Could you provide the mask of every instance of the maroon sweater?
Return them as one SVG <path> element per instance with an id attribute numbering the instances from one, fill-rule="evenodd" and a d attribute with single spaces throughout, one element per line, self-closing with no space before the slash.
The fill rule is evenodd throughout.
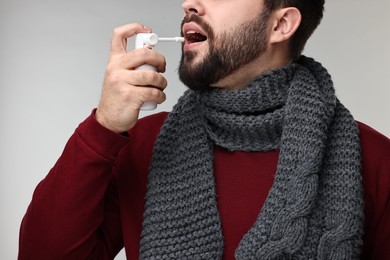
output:
<path id="1" fill-rule="evenodd" d="M 168 113 L 160 113 L 140 120 L 127 137 L 113 133 L 100 125 L 92 115 L 80 124 L 68 142 L 60 158 L 43 181 L 37 187 L 22 223 L 20 231 L 19 259 L 112 259 L 124 246 L 128 259 L 138 259 L 140 236 L 142 225 L 148 169 L 154 142 Z M 216 146 L 214 153 L 214 165 L 218 206 L 220 213 L 225 244 L 224 251 L 224 259 L 234 259 L 234 252 L 244 234 L 249 230 L 255 221 L 273 183 L 278 157 L 278 151 L 262 152 L 231 152 Z M 359 123 L 362 150 L 365 209 L 365 233 L 362 259 L 390 259 L 390 140 L 366 125 Z"/>

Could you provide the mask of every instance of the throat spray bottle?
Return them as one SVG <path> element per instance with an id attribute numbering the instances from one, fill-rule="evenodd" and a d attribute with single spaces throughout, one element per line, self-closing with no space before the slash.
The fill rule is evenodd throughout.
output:
<path id="1" fill-rule="evenodd" d="M 153 33 L 140 33 L 136 35 L 135 42 L 135 49 L 142 48 L 147 48 L 151 49 L 155 47 L 156 46 L 158 42 L 184 42 L 184 38 L 180 37 L 160 38 L 157 34 Z M 146 102 L 142 105 L 141 110 L 152 110 L 156 109 L 157 105 L 155 102 Z M 136 68 L 136 70 L 142 70 L 157 71 L 156 67 L 155 67 L 151 65 L 145 64 Z"/>

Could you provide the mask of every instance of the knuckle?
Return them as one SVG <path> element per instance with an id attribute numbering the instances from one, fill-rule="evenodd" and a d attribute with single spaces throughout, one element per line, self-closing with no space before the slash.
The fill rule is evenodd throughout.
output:
<path id="1" fill-rule="evenodd" d="M 158 88 L 163 89 L 167 86 L 167 81 L 165 77 L 164 77 L 159 73 L 147 71 L 148 72 L 144 71 L 146 72 L 142 73 L 140 80 L 141 80 L 147 84 L 154 86 Z"/>
<path id="2" fill-rule="evenodd" d="M 159 99 L 160 95 L 161 95 L 161 91 L 155 88 L 150 87 L 150 88 L 146 89 L 148 90 L 143 91 L 143 99 L 146 101 L 152 100 L 156 100 Z"/>
<path id="3" fill-rule="evenodd" d="M 108 74 L 108 78 L 109 82 L 113 85 L 117 85 L 121 83 L 122 81 L 123 83 L 123 80 L 121 74 L 116 72 L 110 72 L 112 73 Z"/>
<path id="4" fill-rule="evenodd" d="M 165 89 L 167 87 L 168 83 L 167 79 L 165 77 L 161 76 L 160 75 L 161 81 L 161 86 Z"/>
<path id="5" fill-rule="evenodd" d="M 162 59 L 161 63 L 165 68 L 166 64 L 166 59 L 163 55 L 161 58 Z"/>
<path id="6" fill-rule="evenodd" d="M 137 53 L 137 55 L 144 56 L 150 55 L 151 51 L 150 49 L 146 48 L 140 48 L 135 50 Z"/>
<path id="7" fill-rule="evenodd" d="M 122 31 L 121 28 L 122 27 L 117 27 L 113 29 L 113 35 L 116 36 L 120 35 Z"/>
<path id="8" fill-rule="evenodd" d="M 110 75 L 111 73 L 112 75 L 113 71 L 115 71 L 115 66 L 113 62 L 111 62 L 107 64 L 106 69 L 106 74 Z"/>
<path id="9" fill-rule="evenodd" d="M 148 72 L 144 71 L 139 71 L 139 73 L 137 73 L 138 78 L 137 81 L 141 84 L 147 84 L 148 80 Z"/>
<path id="10" fill-rule="evenodd" d="M 155 77 L 154 82 L 156 82 L 156 85 L 160 88 L 165 89 L 167 85 L 167 80 L 162 75 L 158 74 Z"/>
<path id="11" fill-rule="evenodd" d="M 152 82 L 154 86 L 158 87 L 160 89 L 164 89 L 166 88 L 168 83 L 165 77 L 159 73 L 154 73 L 152 77 L 151 82 Z"/>
<path id="12" fill-rule="evenodd" d="M 119 75 L 115 74 L 111 77 L 111 80 L 110 80 L 113 85 L 119 85 L 121 81 L 121 79 Z"/>
<path id="13" fill-rule="evenodd" d="M 147 74 L 147 78 L 149 83 L 153 83 L 154 86 L 155 84 L 156 83 L 160 81 L 159 77 L 160 78 L 158 73 L 152 72 L 151 72 Z"/>
<path id="14" fill-rule="evenodd" d="M 158 103 L 161 103 L 165 101 L 166 99 L 166 94 L 162 92 L 162 94 L 159 100 L 158 99 Z"/>
<path id="15" fill-rule="evenodd" d="M 121 89 L 120 93 L 121 99 L 122 100 L 126 101 L 127 102 L 131 101 L 133 99 L 134 95 L 135 94 L 131 91 L 132 90 L 127 88 L 125 89 Z"/>

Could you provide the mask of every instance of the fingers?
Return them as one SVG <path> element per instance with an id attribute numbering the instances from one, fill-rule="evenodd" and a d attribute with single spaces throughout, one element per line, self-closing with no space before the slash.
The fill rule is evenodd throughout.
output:
<path id="1" fill-rule="evenodd" d="M 125 132 L 134 126 L 138 119 L 140 108 L 146 102 L 154 102 L 160 104 L 165 101 L 166 97 L 163 91 L 167 84 L 166 79 L 159 73 L 152 71 L 134 71 L 122 70 L 106 74 L 103 86 L 102 95 L 95 115 L 98 122 L 105 127 L 115 132 L 120 133 Z"/>
<path id="2" fill-rule="evenodd" d="M 134 69 L 144 64 L 148 64 L 153 66 L 157 68 L 157 71 L 162 73 L 165 72 L 166 62 L 165 57 L 159 53 L 154 51 L 147 48 L 140 48 L 124 54 L 119 56 L 114 57 L 110 60 L 110 64 L 117 67 L 121 69 Z"/>
<path id="3" fill-rule="evenodd" d="M 167 87 L 167 82 L 166 78 L 162 75 L 153 71 L 145 71 L 123 70 L 117 70 L 107 74 L 106 79 L 106 84 L 114 86 L 121 85 L 133 86 L 140 87 L 149 87 L 156 88 L 162 91 Z"/>
<path id="4" fill-rule="evenodd" d="M 127 38 L 131 37 L 138 33 L 150 33 L 151 29 L 141 24 L 137 23 L 132 23 L 134 24 L 128 24 L 115 28 L 114 31 L 112 39 L 111 48 L 111 55 L 115 55 L 122 54 L 126 53 Z"/>
<path id="5" fill-rule="evenodd" d="M 118 66 L 108 65 L 104 81 L 102 94 L 98 110 L 106 110 L 104 111 L 112 110 L 109 112 L 104 112 L 105 115 L 109 116 L 114 114 L 117 119 L 119 113 L 122 118 L 123 119 L 115 121 L 122 121 L 125 125 L 129 125 L 129 122 L 135 122 L 140 108 L 144 102 L 151 101 L 155 102 L 159 104 L 165 101 L 165 95 L 163 92 L 167 85 L 167 79 L 161 74 L 154 71 L 132 70 L 117 68 Z M 105 125 L 108 129 L 118 129 L 117 127 L 113 128 L 109 125 Z M 111 119 L 107 118 L 106 117 L 105 122 L 110 122 Z"/>
<path id="6" fill-rule="evenodd" d="M 133 36 L 138 33 L 147 33 L 152 31 L 140 24 L 128 24 L 116 28 L 112 39 L 111 52 L 109 62 L 107 65 L 103 86 L 102 93 L 96 113 L 96 118 L 102 125 L 111 130 L 120 133 L 128 130 L 135 125 L 138 119 L 140 108 L 146 102 L 155 102 L 159 104 L 165 101 L 165 94 L 163 92 L 167 85 L 167 79 L 159 72 L 164 72 L 166 64 L 164 56 L 152 50 L 145 48 L 138 49 L 127 52 L 126 48 L 127 42 L 127 38 Z M 139 66 L 147 64 L 157 68 L 157 71 L 140 70 L 136 70 Z"/>
<path id="7" fill-rule="evenodd" d="M 158 72 L 165 72 L 165 66 L 166 64 L 164 56 L 158 53 L 147 48 L 142 48 L 134 50 L 127 52 L 126 48 L 127 44 L 127 38 L 133 36 L 138 33 L 142 33 L 151 32 L 151 29 L 141 24 L 137 23 L 128 24 L 115 28 L 113 35 L 111 49 L 110 62 L 114 66 L 118 65 L 118 68 L 127 69 L 134 69 L 144 64 L 148 64 L 156 67 Z"/>
<path id="8" fill-rule="evenodd" d="M 158 89 L 151 87 L 139 87 L 135 90 L 138 91 L 137 96 L 140 97 L 139 102 L 136 106 L 137 110 L 138 109 L 146 102 L 157 102 L 155 103 L 159 104 L 163 103 L 166 99 L 166 96 L 164 92 L 163 92 Z"/>

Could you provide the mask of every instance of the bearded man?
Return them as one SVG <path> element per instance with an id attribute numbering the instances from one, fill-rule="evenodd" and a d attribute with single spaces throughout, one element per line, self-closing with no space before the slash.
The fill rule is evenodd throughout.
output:
<path id="1" fill-rule="evenodd" d="M 112 259 L 124 247 L 129 259 L 389 259 L 390 233 L 390 140 L 364 124 L 357 122 L 335 96 L 332 80 L 326 69 L 314 59 L 301 55 L 306 42 L 322 19 L 324 1 L 272 0 L 236 0 L 226 1 L 188 0 L 183 3 L 185 14 L 181 28 L 184 41 L 179 71 L 180 80 L 189 87 L 170 113 L 160 113 L 138 120 L 140 107 L 146 102 L 163 103 L 167 81 L 161 73 L 165 71 L 165 59 L 161 54 L 145 48 L 126 52 L 126 39 L 138 33 L 148 33 L 152 30 L 140 24 L 128 24 L 115 29 L 99 107 L 76 129 L 55 166 L 38 186 L 21 226 L 19 259 Z M 134 70 L 144 63 L 156 67 L 157 71 Z"/>

